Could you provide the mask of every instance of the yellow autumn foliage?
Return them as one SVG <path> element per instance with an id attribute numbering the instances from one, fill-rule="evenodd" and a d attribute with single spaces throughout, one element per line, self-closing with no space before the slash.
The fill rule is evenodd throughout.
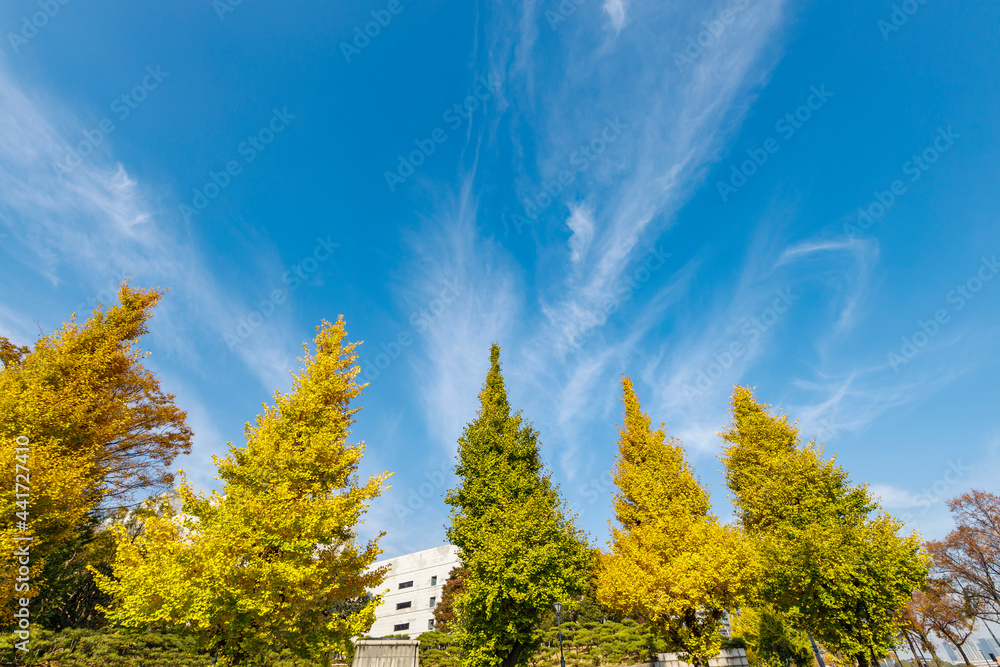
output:
<path id="1" fill-rule="evenodd" d="M 378 599 L 364 599 L 366 589 L 380 585 L 385 570 L 367 571 L 380 552 L 378 538 L 358 546 L 354 532 L 369 501 L 381 493 L 389 473 L 377 474 L 361 484 L 356 476 L 365 445 L 347 443 L 356 410 L 349 404 L 360 395 L 354 344 L 345 343 L 344 321 L 319 326 L 315 354 L 307 350 L 291 392 L 275 395 L 274 403 L 246 427 L 246 447 L 232 447 L 226 458 L 216 459 L 223 492 L 196 493 L 185 477 L 182 484 L 183 515 L 148 518 L 144 535 L 129 542 L 122 525 L 113 577 L 98 576 L 99 585 L 114 598 L 107 612 L 108 621 L 130 627 L 185 626 L 197 634 L 204 648 L 218 649 L 221 665 L 250 664 L 269 649 L 288 649 L 301 656 L 315 659 L 332 651 L 344 651 L 349 638 L 364 633 L 372 624 Z"/>
<path id="2" fill-rule="evenodd" d="M 173 395 L 162 393 L 157 378 L 141 365 L 146 354 L 136 347 L 164 291 L 132 289 L 124 283 L 119 290 L 119 303 L 95 310 L 82 324 L 72 319 L 50 335 L 42 335 L 30 349 L 0 338 L 0 466 L 5 479 L 0 488 L 0 550 L 8 554 L 25 543 L 30 544 L 30 581 L 15 582 L 17 574 L 10 558 L 0 570 L 0 609 L 8 613 L 15 598 L 44 596 L 44 604 L 31 603 L 32 611 L 58 615 L 79 579 L 60 582 L 50 581 L 66 571 L 67 564 L 50 558 L 59 551 L 63 560 L 84 526 L 90 526 L 117 507 L 130 501 L 136 492 L 161 487 L 174 481 L 168 466 L 176 455 L 190 451 L 191 432 L 186 423 L 186 414 L 173 405 Z M 27 452 L 18 458 L 16 438 L 28 439 Z M 15 488 L 15 474 L 27 474 L 27 488 Z M 82 564 L 68 563 L 85 574 Z M 31 537 L 31 542 L 16 542 L 20 537 Z M 28 584 L 27 591 L 14 583 Z M 18 499 L 17 491 L 28 494 Z"/>
<path id="3" fill-rule="evenodd" d="M 597 594 L 600 602 L 610 608 L 647 618 L 673 649 L 686 653 L 695 664 L 704 664 L 720 650 L 721 640 L 718 630 L 724 613 L 748 602 L 758 570 L 757 553 L 738 528 L 721 524 L 710 512 L 710 500 L 685 459 L 681 441 L 666 436 L 664 427 L 652 431 L 649 416 L 643 413 L 629 378 L 623 378 L 624 425 L 619 428 L 619 449 L 614 476 L 618 491 L 614 496 L 614 509 L 618 527 L 612 527 L 611 553 L 602 554 Z"/>

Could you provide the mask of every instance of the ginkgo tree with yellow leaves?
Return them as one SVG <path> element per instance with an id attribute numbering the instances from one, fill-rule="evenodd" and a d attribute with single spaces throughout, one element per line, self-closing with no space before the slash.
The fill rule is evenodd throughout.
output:
<path id="1" fill-rule="evenodd" d="M 189 627 L 204 648 L 217 650 L 221 665 L 251 665 L 269 649 L 287 649 L 304 658 L 319 658 L 332 652 L 346 652 L 348 641 L 370 629 L 379 597 L 364 601 L 365 589 L 376 588 L 384 578 L 385 568 L 369 569 L 379 554 L 378 538 L 358 545 L 355 530 L 369 502 L 384 490 L 388 472 L 361 482 L 357 476 L 365 445 L 347 443 L 357 408 L 350 405 L 360 394 L 355 343 L 347 343 L 343 319 L 319 326 L 313 353 L 307 345 L 302 367 L 289 394 L 275 393 L 274 403 L 245 428 L 246 447 L 232 447 L 226 458 L 216 458 L 222 493 L 196 494 L 186 477 L 182 482 L 183 515 L 147 518 L 145 534 L 130 542 L 122 527 L 112 577 L 98 575 L 98 583 L 114 600 L 106 611 L 108 621 L 130 627 Z"/>
<path id="2" fill-rule="evenodd" d="M 710 499 L 687 462 L 681 441 L 666 437 L 665 428 L 652 430 L 649 416 L 643 413 L 630 378 L 622 378 L 624 423 L 619 429 L 619 452 L 613 479 L 618 490 L 614 495 L 614 509 L 618 527 L 612 527 L 611 553 L 602 554 L 596 595 L 602 604 L 626 614 L 645 617 L 672 649 L 683 652 L 695 665 L 705 665 L 721 648 L 720 625 L 725 612 L 750 602 L 759 567 L 755 550 L 736 527 L 722 525 L 710 511 Z"/>
<path id="3" fill-rule="evenodd" d="M 757 401 L 748 387 L 736 387 L 732 396 L 732 425 L 722 434 L 726 444 L 722 456 L 734 506 L 746 533 L 754 539 L 762 555 L 761 597 L 790 620 L 796 628 L 810 632 L 824 646 L 856 660 L 860 667 L 876 663 L 895 646 L 903 620 L 903 608 L 927 577 L 929 559 L 916 533 L 904 534 L 902 521 L 882 511 L 865 485 L 851 485 L 847 472 L 832 459 L 826 459 L 815 441 L 801 445 L 798 427 L 785 415 L 773 414 L 766 405 Z"/>
<path id="4" fill-rule="evenodd" d="M 184 413 L 174 405 L 174 395 L 163 392 L 157 377 L 142 365 L 148 353 L 138 348 L 154 309 L 167 291 L 136 289 L 122 283 L 117 303 L 96 308 L 82 323 L 74 316 L 51 334 L 41 335 L 32 346 L 21 346 L 0 336 L 0 468 L 6 476 L 0 490 L 0 551 L 12 553 L 17 538 L 29 538 L 31 575 L 27 590 L 15 584 L 16 567 L 0 567 L 0 609 L 9 621 L 12 601 L 23 596 L 31 599 L 32 625 L 50 628 L 97 626 L 103 621 L 94 609 L 99 597 L 85 565 L 106 561 L 112 545 L 98 529 L 102 521 L 141 494 L 163 490 L 175 481 L 169 466 L 177 455 L 189 452 L 192 434 Z M 15 496 L 15 462 L 25 467 L 30 491 L 28 500 Z M 28 452 L 18 455 L 15 442 L 18 437 L 26 439 Z"/>

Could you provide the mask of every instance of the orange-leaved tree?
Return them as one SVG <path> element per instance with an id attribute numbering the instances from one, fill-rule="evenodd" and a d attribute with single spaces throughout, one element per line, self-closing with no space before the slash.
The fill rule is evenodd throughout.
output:
<path id="1" fill-rule="evenodd" d="M 934 558 L 936 568 L 942 576 L 951 579 L 974 604 L 981 616 L 1000 622 L 1000 496 L 979 490 L 974 490 L 948 501 L 956 526 L 943 540 L 927 542 L 927 548 Z"/>
<path id="2" fill-rule="evenodd" d="M 178 454 L 189 452 L 192 434 L 184 413 L 174 405 L 174 396 L 163 392 L 156 376 L 144 367 L 139 342 L 164 291 L 132 289 L 126 282 L 120 287 L 118 304 L 96 309 L 86 321 L 77 323 L 74 317 L 51 335 L 43 335 L 29 348 L 0 337 L 0 465 L 6 478 L 0 490 L 0 547 L 5 554 L 29 544 L 31 581 L 20 581 L 10 558 L 0 570 L 0 607 L 8 620 L 14 599 L 28 596 L 33 622 L 50 628 L 96 624 L 93 608 L 96 592 L 84 565 L 108 551 L 97 530 L 100 521 L 141 494 L 163 489 L 174 481 L 169 466 Z M 23 474 L 22 488 L 15 487 L 15 473 Z"/>

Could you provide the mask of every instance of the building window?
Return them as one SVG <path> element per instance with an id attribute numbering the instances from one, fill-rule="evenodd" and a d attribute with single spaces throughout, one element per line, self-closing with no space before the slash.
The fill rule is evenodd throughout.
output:
<path id="1" fill-rule="evenodd" d="M 437 585 L 437 576 L 432 576 L 431 579 L 431 586 L 433 586 Z"/>
<path id="2" fill-rule="evenodd" d="M 403 589 L 412 587 L 413 585 L 413 580 L 405 582 L 401 582 L 398 587 L 399 589 Z"/>
<path id="3" fill-rule="evenodd" d="M 429 602 L 429 606 L 432 608 L 435 606 L 436 602 L 436 597 L 431 597 Z"/>
<path id="4" fill-rule="evenodd" d="M 409 628 L 409 623 L 405 623 L 401 624 L 395 624 L 393 630 L 395 632 L 397 632 L 410 629 Z"/>
<path id="5" fill-rule="evenodd" d="M 396 608 L 397 610 L 410 608 L 411 606 L 411 602 L 409 601 L 405 601 L 407 602 L 403 602 L 397 603 Z"/>
<path id="6" fill-rule="evenodd" d="M 433 630 L 434 628 L 434 619 L 429 619 L 428 624 L 428 630 Z"/>

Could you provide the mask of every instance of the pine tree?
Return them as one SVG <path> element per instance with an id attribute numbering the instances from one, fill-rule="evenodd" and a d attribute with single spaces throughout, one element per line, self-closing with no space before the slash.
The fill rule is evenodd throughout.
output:
<path id="1" fill-rule="evenodd" d="M 784 416 L 774 415 L 754 399 L 750 388 L 736 387 L 732 399 L 732 425 L 722 435 L 728 445 L 723 452 L 727 483 L 738 515 L 746 531 L 756 539 L 766 567 L 761 580 L 761 597 L 784 613 L 796 627 L 809 631 L 827 647 L 855 659 L 864 667 L 888 653 L 898 638 L 903 608 L 914 590 L 919 588 L 927 575 L 928 558 L 915 534 L 901 535 L 903 522 L 881 511 L 865 486 L 852 486 L 845 470 L 832 459 L 826 460 L 814 441 L 801 446 L 797 427 Z"/>
<path id="2" fill-rule="evenodd" d="M 730 617 L 732 636 L 742 638 L 746 644 L 747 657 L 751 665 L 758 665 L 762 667 L 786 667 L 793 663 L 801 667 L 811 667 L 816 664 L 813 655 L 813 651 L 808 636 L 805 632 L 792 627 L 785 615 L 777 611 L 768 604 L 761 604 L 753 607 L 744 607 Z"/>
<path id="3" fill-rule="evenodd" d="M 618 527 L 612 527 L 611 553 L 603 556 L 598 588 L 598 601 L 627 614 L 641 613 L 673 650 L 684 651 L 695 664 L 704 665 L 719 652 L 722 643 L 718 631 L 724 613 L 748 602 L 757 568 L 756 553 L 737 528 L 721 525 L 710 512 L 710 500 L 685 459 L 682 444 L 674 438 L 666 439 L 665 428 L 652 430 L 649 416 L 643 413 L 630 379 L 623 378 L 624 425 L 619 428 L 619 450 L 614 477 L 618 491 L 614 496 L 614 509 Z"/>
<path id="4" fill-rule="evenodd" d="M 356 409 L 349 406 L 362 390 L 355 382 L 358 370 L 353 344 L 346 344 L 343 321 L 323 323 L 317 334 L 315 355 L 306 348 L 303 368 L 289 394 L 276 393 L 274 406 L 267 406 L 254 425 L 246 424 L 246 448 L 232 447 L 226 458 L 216 459 L 223 493 L 196 494 L 185 477 L 181 489 L 184 517 L 147 518 L 143 536 L 131 542 L 121 525 L 113 577 L 97 575 L 99 586 L 114 599 L 107 620 L 128 627 L 164 626 L 185 627 L 196 633 L 203 648 L 217 649 L 221 664 L 252 664 L 269 650 L 287 649 L 302 657 L 316 658 L 334 651 L 346 654 L 350 639 L 369 630 L 379 598 L 364 602 L 366 590 L 380 585 L 386 570 L 368 570 L 380 552 L 378 538 L 361 545 L 356 544 L 356 527 L 370 500 L 380 494 L 388 472 L 359 483 L 357 472 L 365 444 L 347 444 Z"/>
<path id="5" fill-rule="evenodd" d="M 518 412 L 512 413 L 501 372 L 498 344 L 491 347 L 491 367 L 480 395 L 481 404 L 475 420 L 468 424 L 459 440 L 458 486 L 445 497 L 452 510 L 447 536 L 457 548 L 467 572 L 464 591 L 457 599 L 457 641 L 464 650 L 463 664 L 472 667 L 526 665 L 540 644 L 539 623 L 555 602 L 568 603 L 582 595 L 591 563 L 583 534 L 574 526 L 540 457 L 538 435 Z"/>

